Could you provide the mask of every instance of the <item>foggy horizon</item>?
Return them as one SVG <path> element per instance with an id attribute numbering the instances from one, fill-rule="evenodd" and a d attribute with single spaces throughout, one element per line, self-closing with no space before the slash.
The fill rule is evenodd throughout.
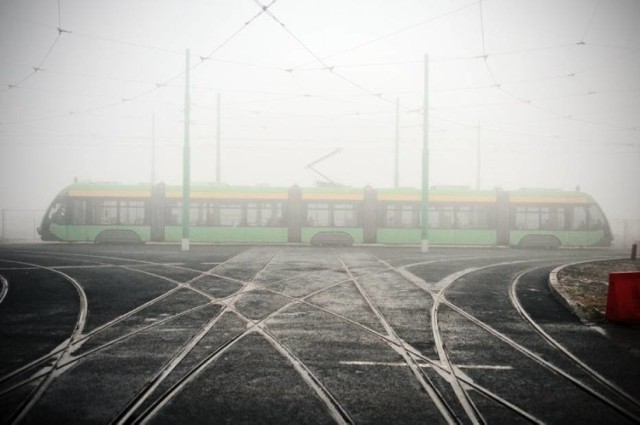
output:
<path id="1" fill-rule="evenodd" d="M 583 191 L 594 196 L 610 219 L 640 219 L 640 4 L 634 1 L 406 1 L 393 5 L 360 1 L 344 2 L 256 1 L 178 2 L 10 1 L 0 3 L 0 208 L 45 209 L 57 193 L 74 180 L 135 183 L 152 181 L 152 140 L 156 148 L 154 180 L 177 185 L 182 183 L 182 152 L 184 140 L 185 50 L 190 49 L 190 108 L 191 182 L 215 181 L 217 133 L 221 135 L 222 182 L 232 185 L 313 186 L 320 177 L 304 166 L 338 149 L 342 150 L 315 166 L 336 183 L 356 187 L 393 187 L 394 155 L 397 122 L 400 145 L 399 185 L 420 188 L 425 59 L 428 54 L 428 134 L 430 154 L 430 183 L 435 186 L 477 186 L 477 143 L 480 147 L 480 188 L 485 189 L 552 188 Z M 220 98 L 220 126 L 218 130 L 218 94 Z"/>

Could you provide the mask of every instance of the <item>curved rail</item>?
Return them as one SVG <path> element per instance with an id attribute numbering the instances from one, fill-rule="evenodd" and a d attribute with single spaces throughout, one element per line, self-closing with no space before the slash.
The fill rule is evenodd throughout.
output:
<path id="1" fill-rule="evenodd" d="M 9 289 L 9 285 L 7 280 L 4 276 L 0 275 L 0 302 L 1 304 L 4 300 L 7 294 Z"/>
<path id="2" fill-rule="evenodd" d="M 10 260 L 2 260 L 7 262 L 35 267 L 58 274 L 73 285 L 78 295 L 80 304 L 77 320 L 72 333 L 68 339 L 63 344 L 63 348 L 57 356 L 53 366 L 50 367 L 44 378 L 18 408 L 11 419 L 11 423 L 18 423 L 23 420 L 26 415 L 40 398 L 44 392 L 55 378 L 55 374 L 59 364 L 69 353 L 73 343 L 78 339 L 82 332 L 86 323 L 88 308 L 88 304 L 86 295 L 80 284 L 74 279 L 63 272 L 47 267 L 25 262 Z"/>
<path id="3" fill-rule="evenodd" d="M 613 382 L 609 380 L 589 366 L 547 333 L 539 324 L 534 321 L 521 304 L 517 295 L 517 287 L 520 281 L 523 276 L 541 268 L 533 268 L 524 271 L 517 275 L 511 284 L 509 293 L 510 299 L 514 307 L 525 321 L 547 342 L 568 358 L 576 365 L 582 369 L 596 381 L 613 393 L 624 399 L 636 407 L 640 409 L 640 402 Z M 554 271 L 558 270 L 559 268 L 554 269 Z"/>
<path id="4" fill-rule="evenodd" d="M 394 343 L 391 347 L 395 347 L 397 352 L 401 355 L 404 361 L 410 369 L 422 388 L 429 397 L 445 420 L 450 424 L 455 424 L 460 423 L 453 410 L 448 404 L 442 395 L 438 391 L 432 381 L 422 371 L 413 358 L 409 355 L 404 346 L 405 344 L 397 334 L 390 324 L 361 286 L 358 279 L 353 275 L 344 261 L 334 252 L 334 253 L 343 266 L 349 277 L 356 287 L 358 291 L 385 330 L 389 339 Z"/>

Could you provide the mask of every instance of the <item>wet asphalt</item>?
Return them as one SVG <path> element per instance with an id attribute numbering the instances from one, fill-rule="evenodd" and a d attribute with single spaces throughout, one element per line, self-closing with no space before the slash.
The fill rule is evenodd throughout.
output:
<path id="1" fill-rule="evenodd" d="M 269 246 L 192 246 L 188 253 L 173 245 L 32 244 L 0 246 L 0 423 L 531 423 L 640 423 L 640 343 L 640 328 L 608 326 L 599 328 L 585 325 L 551 295 L 547 282 L 549 272 L 559 265 L 584 260 L 618 257 L 619 252 L 590 250 L 432 249 L 424 255 L 417 248 Z"/>

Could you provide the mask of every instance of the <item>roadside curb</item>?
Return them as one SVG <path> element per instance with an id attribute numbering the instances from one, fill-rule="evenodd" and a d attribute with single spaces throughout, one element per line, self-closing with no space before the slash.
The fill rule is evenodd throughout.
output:
<path id="1" fill-rule="evenodd" d="M 557 275 L 563 269 L 574 264 L 565 264 L 555 268 L 550 272 L 548 280 L 548 286 L 554 297 L 570 311 L 576 315 L 584 324 L 591 324 L 584 314 L 580 314 L 580 310 L 575 302 L 570 298 L 568 293 L 564 291 L 559 282 Z"/>
<path id="2" fill-rule="evenodd" d="M 611 259 L 593 259 L 560 265 L 550 272 L 548 280 L 548 286 L 554 297 L 570 311 L 578 317 L 585 325 L 590 326 L 599 325 L 599 324 L 595 317 L 587 311 L 578 303 L 574 300 L 570 293 L 566 291 L 559 281 L 558 276 L 559 272 L 568 267 L 580 264 L 593 263 L 601 261 L 607 261 Z"/>

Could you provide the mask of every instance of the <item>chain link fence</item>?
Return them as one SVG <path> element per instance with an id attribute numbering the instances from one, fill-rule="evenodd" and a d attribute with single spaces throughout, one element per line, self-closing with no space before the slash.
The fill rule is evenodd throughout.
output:
<path id="1" fill-rule="evenodd" d="M 41 240 L 37 231 L 37 227 L 39 226 L 45 211 L 41 210 L 13 209 L 0 209 L 0 242 L 27 241 L 34 241 Z"/>

